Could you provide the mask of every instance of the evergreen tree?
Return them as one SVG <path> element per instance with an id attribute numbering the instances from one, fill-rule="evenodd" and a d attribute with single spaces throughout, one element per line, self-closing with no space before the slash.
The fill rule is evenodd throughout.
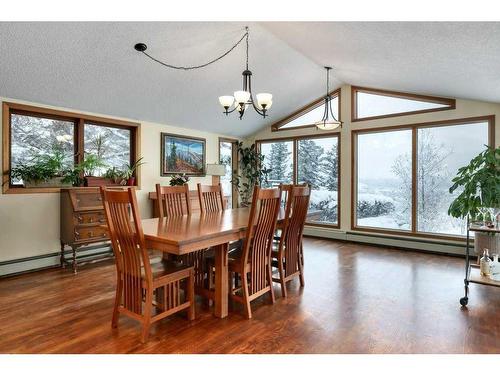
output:
<path id="1" fill-rule="evenodd" d="M 177 156 L 177 147 L 175 143 L 176 142 L 171 142 L 171 146 L 170 155 L 168 160 L 168 164 L 171 171 L 175 171 L 176 170 Z"/>
<path id="2" fill-rule="evenodd" d="M 323 179 L 322 184 L 327 190 L 332 191 L 338 191 L 338 166 L 338 148 L 336 143 L 326 154 L 321 160 L 321 168 L 323 175 Z"/>
<path id="3" fill-rule="evenodd" d="M 286 143 L 282 142 L 278 142 L 276 143 L 272 143 L 270 152 L 269 157 L 268 166 L 272 169 L 269 174 L 268 179 L 278 182 L 285 182 L 291 178 L 291 174 L 288 170 L 290 163 L 290 158 L 291 152 L 288 151 Z"/>
<path id="4" fill-rule="evenodd" d="M 299 142 L 298 153 L 298 183 L 309 183 L 313 189 L 317 189 L 321 184 L 321 176 L 320 159 L 325 150 L 313 140 L 302 140 Z"/>

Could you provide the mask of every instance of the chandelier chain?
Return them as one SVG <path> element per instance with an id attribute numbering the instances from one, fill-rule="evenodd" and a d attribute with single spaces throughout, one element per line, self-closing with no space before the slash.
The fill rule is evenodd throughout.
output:
<path id="1" fill-rule="evenodd" d="M 245 34 L 227 51 L 221 55 L 214 59 L 206 63 L 200 65 L 192 66 L 178 66 L 166 63 L 159 60 L 148 54 L 145 50 L 139 51 L 152 60 L 164 66 L 172 69 L 183 70 L 191 70 L 203 68 L 216 62 L 220 60 L 226 56 L 230 53 L 246 38 L 246 64 L 248 70 L 248 37 L 249 31 L 247 26 L 245 29 Z"/>

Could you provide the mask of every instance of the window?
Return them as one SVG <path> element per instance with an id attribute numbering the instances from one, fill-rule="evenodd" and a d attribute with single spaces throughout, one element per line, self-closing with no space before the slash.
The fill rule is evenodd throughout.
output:
<path id="1" fill-rule="evenodd" d="M 451 99 L 411 94 L 401 93 L 397 92 L 356 87 L 351 87 L 352 99 L 352 121 L 356 121 L 373 119 L 405 115 L 429 112 L 442 110 L 455 109 L 455 100 Z"/>
<path id="2" fill-rule="evenodd" d="M 324 98 L 321 98 L 303 108 L 284 119 L 272 125 L 272 131 L 296 129 L 302 128 L 314 127 L 316 122 L 322 119 L 324 112 Z M 331 93 L 332 98 L 331 101 L 331 107 L 335 118 L 340 119 L 340 89 L 339 89 Z"/>
<path id="3" fill-rule="evenodd" d="M 17 113 L 13 112 L 10 116 L 11 126 L 11 131 L 10 164 L 12 169 L 21 165 L 28 165 L 38 159 L 57 153 L 61 153 L 63 158 L 64 168 L 73 168 L 75 151 L 74 142 L 75 121 L 42 117 L 38 115 Z M 22 179 L 12 177 L 10 183 L 15 186 L 24 186 Z"/>
<path id="4" fill-rule="evenodd" d="M 94 172 L 97 177 L 103 175 L 107 169 L 112 167 L 123 169 L 126 164 L 135 162 L 137 156 L 135 152 L 139 124 L 123 121 L 35 107 L 20 104 L 3 102 L 3 135 L 8 141 L 3 143 L 3 193 L 28 192 L 49 192 L 58 191 L 58 188 L 35 187 L 24 188 L 25 182 L 20 177 L 11 175 L 11 170 L 22 165 L 32 165 L 37 161 L 57 160 L 60 165 L 57 169 L 70 170 L 87 155 L 94 154 L 101 157 L 106 166 Z"/>
<path id="5" fill-rule="evenodd" d="M 338 224 L 338 204 L 339 166 L 338 137 L 321 137 L 323 138 L 303 139 L 298 139 L 297 166 L 297 184 L 309 183 L 312 188 L 308 213 L 308 222 L 321 223 Z"/>
<path id="6" fill-rule="evenodd" d="M 412 130 L 400 130 L 399 131 L 359 134 L 357 148 L 357 188 L 356 219 L 357 226 L 403 230 L 411 230 L 411 192 L 412 160 L 411 156 L 412 150 Z"/>
<path id="7" fill-rule="evenodd" d="M 410 125 L 383 130 L 365 130 L 353 131 L 353 155 L 355 159 L 353 174 L 355 178 L 353 205 L 356 209 L 353 225 L 353 229 L 379 229 L 411 233 L 422 233 L 434 235 L 455 236 L 465 235 L 465 221 L 448 217 L 447 211 L 451 202 L 460 192 L 450 194 L 448 190 L 458 169 L 463 166 L 484 149 L 485 145 L 491 144 L 494 121 L 493 115 L 485 117 Z"/>
<path id="8" fill-rule="evenodd" d="M 108 168 L 122 169 L 131 162 L 131 130 L 126 128 L 118 128 L 94 124 L 84 123 L 84 155 L 94 154 L 103 160 L 105 166 L 98 168 L 95 172 L 96 176 L 102 176 Z"/>
<path id="9" fill-rule="evenodd" d="M 483 122 L 440 127 L 422 128 L 418 129 L 417 141 L 417 228 L 419 232 L 438 233 L 457 235 L 465 235 L 466 224 L 463 220 L 452 218 L 446 214 L 451 202 L 461 193 L 456 191 L 451 195 L 448 190 L 451 185 L 451 180 L 456 174 L 458 169 L 468 164 L 472 158 L 484 150 L 484 145 L 488 143 L 489 121 Z"/>
<path id="10" fill-rule="evenodd" d="M 277 142 L 264 142 L 260 144 L 260 152 L 264 157 L 264 165 L 271 170 L 268 176 L 267 182 L 263 183 L 265 187 L 275 187 L 281 184 L 288 184 L 292 183 L 294 179 L 293 164 L 294 157 L 293 154 L 293 141 L 279 141 Z"/>
<path id="11" fill-rule="evenodd" d="M 271 170 L 267 183 L 263 183 L 263 187 L 277 187 L 280 183 L 287 184 L 300 184 L 307 183 L 311 185 L 312 189 L 307 220 L 307 224 L 323 224 L 331 226 L 339 226 L 339 204 L 338 200 L 340 163 L 339 162 L 339 134 L 329 134 L 315 137 L 307 136 L 274 141 L 257 141 L 259 149 L 264 158 L 264 165 Z"/>
<path id="12" fill-rule="evenodd" d="M 227 140 L 219 137 L 219 162 L 225 166 L 225 175 L 220 177 L 220 182 L 222 186 L 223 192 L 226 197 L 228 197 L 227 202 L 227 208 L 237 207 L 237 194 L 235 194 L 233 185 L 232 184 L 233 174 L 233 170 L 237 169 L 237 141 L 233 140 Z"/>

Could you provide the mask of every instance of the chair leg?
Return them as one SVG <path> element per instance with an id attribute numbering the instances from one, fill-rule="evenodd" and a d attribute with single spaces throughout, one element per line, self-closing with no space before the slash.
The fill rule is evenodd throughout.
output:
<path id="1" fill-rule="evenodd" d="M 115 300 L 112 318 L 112 328 L 117 328 L 119 316 L 119 305 L 120 305 L 123 286 L 119 276 L 118 276 L 116 292 L 115 296 Z"/>
<path id="2" fill-rule="evenodd" d="M 269 262 L 267 267 L 268 275 L 268 281 L 270 289 L 271 297 L 271 303 L 274 304 L 275 302 L 275 298 L 273 285 L 272 276 L 272 271 L 270 262 Z"/>
<path id="3" fill-rule="evenodd" d="M 300 249 L 300 255 L 298 263 L 299 271 L 299 276 L 301 288 L 305 286 L 304 277 L 304 268 L 303 251 L 302 244 L 301 242 Z"/>
<path id="4" fill-rule="evenodd" d="M 194 272 L 195 271 L 191 270 L 190 275 L 188 279 L 188 297 L 190 302 L 190 306 L 188 312 L 188 318 L 190 321 L 195 319 L 195 302 L 194 281 Z"/>
<path id="5" fill-rule="evenodd" d="M 143 331 L 142 329 L 141 342 L 143 343 L 147 342 L 149 335 L 150 326 L 151 322 L 152 307 L 153 299 L 153 290 L 146 289 L 146 295 L 144 312 Z"/>
<path id="6" fill-rule="evenodd" d="M 280 282 L 282 294 L 282 297 L 285 298 L 287 297 L 286 285 L 284 272 L 283 261 L 281 257 L 279 260 L 278 258 L 278 267 Z"/>
<path id="7" fill-rule="evenodd" d="M 241 280 L 242 278 L 243 297 L 243 301 L 245 313 L 247 319 L 251 319 L 252 318 L 251 305 L 250 307 L 249 293 L 248 282 L 246 273 L 245 275 L 242 274 Z"/>

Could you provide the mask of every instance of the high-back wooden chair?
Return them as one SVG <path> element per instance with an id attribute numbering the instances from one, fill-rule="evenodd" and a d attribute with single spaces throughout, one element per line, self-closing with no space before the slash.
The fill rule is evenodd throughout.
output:
<path id="1" fill-rule="evenodd" d="M 195 310 L 194 299 L 194 274 L 193 267 L 181 266 L 164 262 L 151 265 L 146 247 L 134 188 L 119 191 L 101 187 L 101 194 L 108 225 L 109 232 L 116 261 L 117 279 L 117 286 L 111 327 L 116 328 L 118 322 L 119 314 L 122 313 L 141 322 L 143 326 L 141 341 L 145 342 L 148 338 L 150 324 L 181 310 L 188 310 L 188 316 L 190 320 L 194 319 Z M 165 302 L 161 307 L 163 311 L 152 317 L 153 297 L 158 288 L 162 291 Z M 185 289 L 183 302 L 181 302 L 181 288 Z"/>
<path id="2" fill-rule="evenodd" d="M 203 185 L 198 182 L 197 187 L 199 200 L 201 212 L 217 212 L 221 211 L 225 209 L 223 192 L 221 184 L 210 186 L 212 185 Z"/>
<path id="3" fill-rule="evenodd" d="M 190 215 L 192 211 L 189 195 L 189 187 L 187 183 L 181 186 L 161 186 L 160 184 L 156 184 L 157 200 L 157 207 L 159 215 L 159 219 L 185 215 L 185 214 Z M 199 292 L 203 287 L 207 276 L 203 264 L 204 264 L 205 250 L 198 250 L 175 258 L 183 263 L 182 264 L 194 267 L 195 283 L 195 287 Z M 167 260 L 171 258 L 168 254 L 164 254 L 163 259 Z"/>
<path id="4" fill-rule="evenodd" d="M 273 278 L 273 281 L 280 282 L 283 297 L 287 296 L 286 287 L 286 282 L 299 275 L 301 286 L 304 286 L 304 273 L 302 238 L 309 205 L 311 190 L 309 186 L 294 186 L 290 192 L 285 210 L 285 215 L 282 228 L 282 232 L 277 250 L 272 250 L 273 266 L 278 267 L 279 278 Z"/>
<path id="5" fill-rule="evenodd" d="M 282 193 L 282 198 L 281 203 L 283 207 L 286 207 L 286 205 L 292 189 L 295 186 L 292 184 L 284 184 L 280 183 L 279 188 L 281 189 Z"/>
<path id="6" fill-rule="evenodd" d="M 161 186 L 160 184 L 156 184 L 157 199 L 156 199 L 159 217 L 160 218 L 176 216 L 187 214 L 191 214 L 191 206 L 189 196 L 189 188 L 187 184 L 180 186 Z"/>
<path id="7" fill-rule="evenodd" d="M 280 209 L 281 191 L 279 188 L 271 189 L 262 189 L 256 186 L 254 188 L 252 201 L 246 235 L 241 252 L 229 253 L 229 263 L 228 261 L 229 272 L 239 274 L 241 278 L 241 296 L 236 294 L 239 289 L 233 289 L 230 284 L 230 297 L 234 300 L 243 304 L 247 318 L 252 317 L 250 302 L 256 298 L 268 292 L 270 293 L 272 304 L 275 299 L 272 285 L 271 262 L 271 253 L 274 234 Z M 228 280 L 232 280 L 231 276 Z"/>

